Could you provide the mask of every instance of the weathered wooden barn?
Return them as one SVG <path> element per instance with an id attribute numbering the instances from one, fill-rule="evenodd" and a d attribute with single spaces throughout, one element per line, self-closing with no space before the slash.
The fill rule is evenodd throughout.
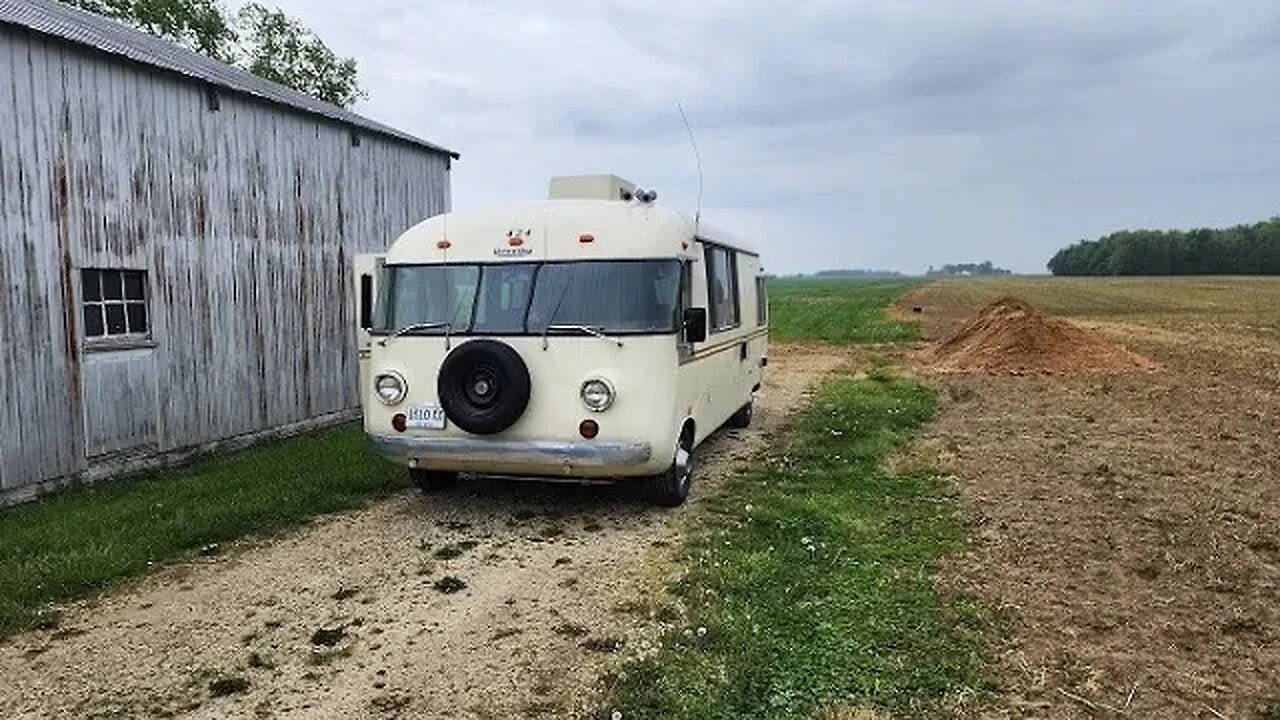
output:
<path id="1" fill-rule="evenodd" d="M 196 450 L 348 416 L 357 405 L 352 255 L 383 248 L 405 227 L 450 206 L 450 151 L 114 22 L 49 0 L 0 0 L 0 397 L 0 501 L 11 501 L 67 480 L 104 475 L 188 454 Z"/>

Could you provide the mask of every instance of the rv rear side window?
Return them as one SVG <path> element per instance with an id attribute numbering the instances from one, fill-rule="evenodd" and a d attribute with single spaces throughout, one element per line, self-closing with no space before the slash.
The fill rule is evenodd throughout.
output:
<path id="1" fill-rule="evenodd" d="M 766 281 L 762 276 L 756 278 L 757 323 L 760 326 L 766 325 L 768 318 Z"/>
<path id="2" fill-rule="evenodd" d="M 137 270 L 99 269 L 86 269 L 81 270 L 82 312 L 85 339 L 120 337 L 146 337 L 149 333 L 149 322 L 146 293 L 146 272 Z"/>
<path id="3" fill-rule="evenodd" d="M 735 253 L 725 248 L 707 244 L 705 251 L 710 324 L 713 331 L 720 331 L 736 327 L 739 323 L 739 305 Z"/>

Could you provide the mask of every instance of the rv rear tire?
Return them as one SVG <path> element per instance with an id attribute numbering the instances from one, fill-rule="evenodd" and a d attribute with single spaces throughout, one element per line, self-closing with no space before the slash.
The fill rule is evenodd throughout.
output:
<path id="1" fill-rule="evenodd" d="M 749 427 L 753 418 L 753 413 L 754 399 L 741 408 L 728 420 L 729 427 L 741 429 Z"/>
<path id="2" fill-rule="evenodd" d="M 650 497 L 655 504 L 666 507 L 676 507 L 684 503 L 688 496 L 692 481 L 694 469 L 692 432 L 684 431 L 678 441 L 676 451 L 671 467 L 664 472 L 650 479 Z"/>
<path id="3" fill-rule="evenodd" d="M 457 484 L 459 473 L 417 468 L 410 468 L 409 473 L 410 479 L 419 490 L 425 494 L 453 487 Z"/>

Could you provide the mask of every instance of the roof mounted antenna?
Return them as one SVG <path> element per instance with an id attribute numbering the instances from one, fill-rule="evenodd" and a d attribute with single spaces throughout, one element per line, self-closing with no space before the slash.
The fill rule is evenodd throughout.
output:
<path id="1" fill-rule="evenodd" d="M 697 202 L 695 214 L 695 234 L 697 234 L 700 222 L 701 208 L 703 192 L 703 174 L 700 154 L 693 131 L 686 114 L 681 104 L 677 101 L 677 107 L 686 128 L 695 157 L 698 177 L 698 189 Z"/>

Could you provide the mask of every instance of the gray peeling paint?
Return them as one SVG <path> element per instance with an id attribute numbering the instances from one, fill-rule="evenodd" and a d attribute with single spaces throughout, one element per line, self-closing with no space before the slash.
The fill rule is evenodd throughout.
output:
<path id="1" fill-rule="evenodd" d="M 448 156 L 384 136 L 365 134 L 353 145 L 351 127 L 244 96 L 224 93 L 211 111 L 206 85 L 9 26 L 0 26 L 0 368 L 0 489 L 82 474 L 116 454 L 178 450 L 295 423 L 356 406 L 352 255 L 382 249 L 404 228 L 449 206 Z M 150 346 L 106 352 L 86 348 L 80 312 L 80 267 L 146 270 L 153 341 Z"/>

